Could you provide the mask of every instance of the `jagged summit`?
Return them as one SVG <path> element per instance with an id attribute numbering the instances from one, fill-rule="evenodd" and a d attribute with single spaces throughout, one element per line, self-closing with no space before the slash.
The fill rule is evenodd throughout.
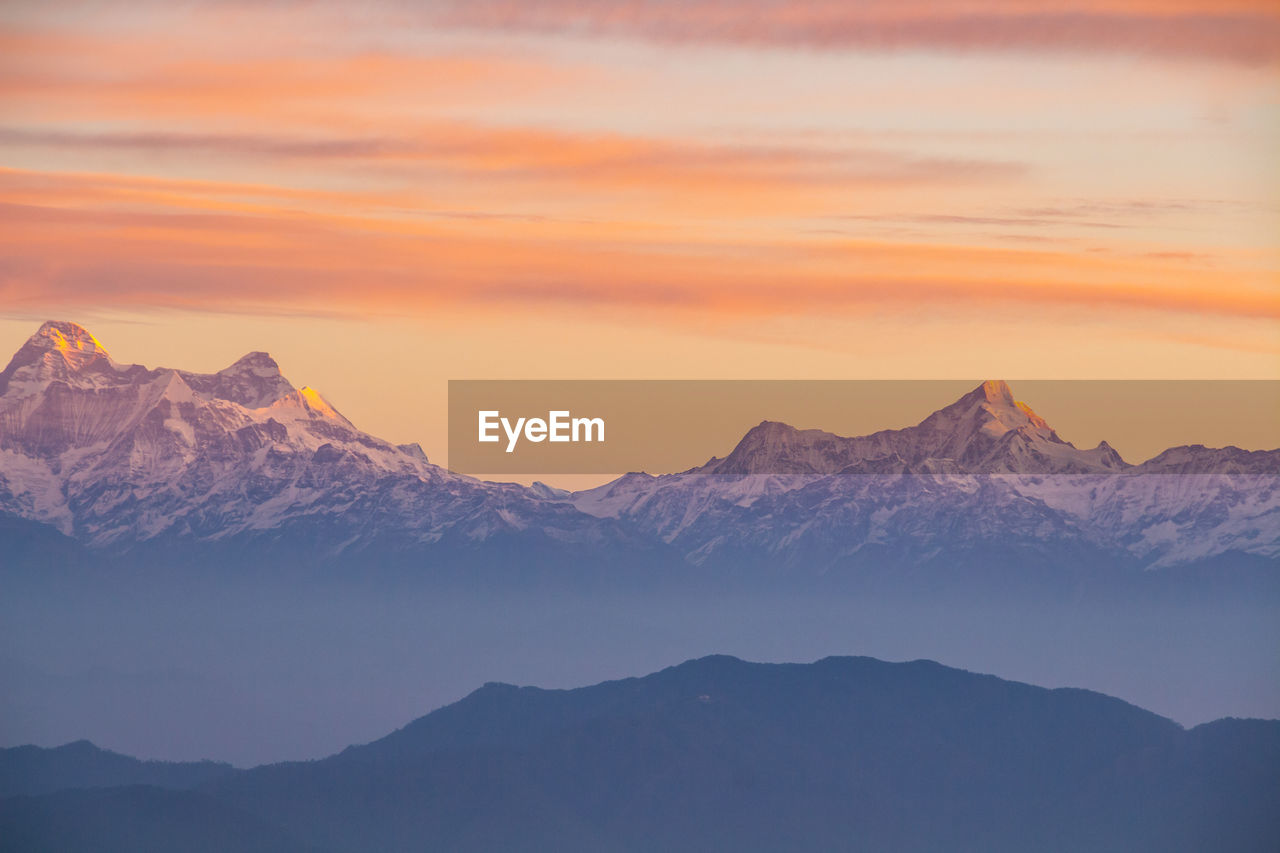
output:
<path id="1" fill-rule="evenodd" d="M 793 442 L 796 436 L 803 434 L 812 439 L 820 435 L 832 435 L 818 430 L 802 430 L 784 422 L 764 420 L 748 431 L 739 442 L 739 446 L 754 447 L 760 447 L 772 444 Z"/>
<path id="2" fill-rule="evenodd" d="M 137 385 L 163 376 L 165 384 L 171 384 L 170 374 L 177 377 L 195 393 L 207 399 L 223 399 L 252 409 L 263 408 L 292 395 L 304 406 L 298 391 L 282 374 L 278 364 L 267 352 L 253 351 L 213 375 L 163 368 L 149 369 L 141 365 L 122 365 L 113 361 L 103 344 L 86 328 L 73 321 L 50 321 L 43 323 L 15 354 L 0 376 L 0 395 L 27 397 L 40 393 L 55 381 L 73 388 L 90 389 Z M 320 409 L 333 409 L 326 402 Z"/>
<path id="3" fill-rule="evenodd" d="M 283 375 L 277 362 L 266 352 L 256 351 L 247 354 L 226 368 L 212 375 L 183 373 L 184 379 L 200 392 L 233 402 L 251 409 L 262 409 L 299 392 L 294 387 Z"/>
<path id="4" fill-rule="evenodd" d="M 933 447 L 936 456 L 956 460 L 963 471 L 971 473 L 1078 473 L 1118 471 L 1131 467 L 1105 440 L 1092 450 L 1082 450 L 1063 438 L 1026 403 L 1015 399 L 1008 383 L 990 379 L 955 402 L 931 415 L 915 428 L 926 447 Z"/>
<path id="5" fill-rule="evenodd" d="M 840 456 L 846 439 L 831 433 L 815 429 L 802 430 L 781 422 L 765 420 L 747 432 L 727 457 L 708 464 L 714 465 L 717 473 L 821 473 L 830 469 L 832 459 Z"/>
<path id="6" fill-rule="evenodd" d="M 284 527 L 296 532 L 306 553 L 334 555 L 350 547 L 424 547 L 446 535 L 473 539 L 546 529 L 566 541 L 605 541 L 619 535 L 563 503 L 563 498 L 512 484 L 487 484 L 432 465 L 418 445 L 398 446 L 361 431 L 312 386 L 293 387 L 267 351 L 250 352 L 213 374 L 113 362 L 97 339 L 76 323 L 47 323 L 26 343 L 0 378 L 0 513 L 41 522 L 91 547 L 127 549 L 145 541 L 203 541 L 275 539 Z"/>
<path id="7" fill-rule="evenodd" d="M 24 344 L 0 378 L 0 512 L 15 509 L 101 545 L 119 538 L 144 539 L 183 524 L 203 525 L 208 506 L 219 506 L 216 524 L 202 534 L 213 536 L 266 525 L 273 515 L 298 509 L 288 501 L 260 506 L 276 491 L 306 507 L 328 476 L 336 493 L 346 487 L 343 476 L 370 483 L 393 477 L 420 479 L 435 475 L 423 454 L 410 454 L 357 429 L 314 389 L 293 387 L 267 352 L 254 351 L 214 374 L 115 363 L 92 333 L 72 322 L 49 322 Z M 330 448 L 322 457 L 342 460 L 319 474 L 310 467 L 321 447 Z M 251 489 L 256 500 L 243 500 Z"/>
<path id="8" fill-rule="evenodd" d="M 281 372 L 278 364 L 267 352 L 253 351 L 243 356 L 231 365 L 218 372 L 227 375 L 236 375 L 251 374 L 262 377 L 278 376 Z"/>
<path id="9" fill-rule="evenodd" d="M 1005 406 L 1012 406 L 1016 405 L 1010 386 L 1003 380 L 986 380 L 967 396 L 983 396 L 988 403 Z"/>
<path id="10" fill-rule="evenodd" d="M 1016 400 L 1007 382 L 989 379 L 912 427 L 856 437 L 844 437 L 816 429 L 800 430 L 782 423 L 767 420 L 750 430 L 726 458 L 709 463 L 703 470 L 726 474 L 765 474 L 938 472 L 963 473 L 1078 473 L 1126 468 L 1126 463 L 1107 444 L 1085 452 L 1062 439 L 1028 404 Z"/>
<path id="11" fill-rule="evenodd" d="M 87 329 L 70 321 L 46 321 L 18 350 L 0 375 L 0 395 L 4 395 L 15 385 L 28 391 L 56 381 L 91 387 L 114 381 L 115 365 L 105 348 Z"/>
<path id="12" fill-rule="evenodd" d="M 28 341 L 28 345 L 41 350 L 58 352 L 69 358 L 93 356 L 110 357 L 104 346 L 85 328 L 73 322 L 51 320 L 44 323 Z"/>
<path id="13" fill-rule="evenodd" d="M 1054 443 L 1064 443 L 1046 421 L 1025 403 L 1016 400 L 1009 385 L 1002 380 L 988 380 L 955 402 L 934 413 L 920 423 L 919 428 L 944 431 L 951 434 L 952 439 L 968 439 L 966 434 L 981 430 L 993 437 L 999 437 L 1010 431 L 1020 431 Z"/>

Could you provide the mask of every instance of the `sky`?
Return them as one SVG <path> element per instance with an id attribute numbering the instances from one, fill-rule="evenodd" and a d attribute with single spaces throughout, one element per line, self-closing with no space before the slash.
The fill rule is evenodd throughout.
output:
<path id="1" fill-rule="evenodd" d="M 1251 0 L 952 2 L 709 0 L 498 2 L 5 2 L 0 12 L 0 353 L 16 350 L 45 318 L 85 324 L 118 360 L 213 372 L 252 350 L 271 351 L 293 383 L 313 385 L 360 427 L 396 442 L 419 441 L 433 459 L 445 454 L 447 380 L 490 378 L 1280 378 L 1280 6 Z"/>

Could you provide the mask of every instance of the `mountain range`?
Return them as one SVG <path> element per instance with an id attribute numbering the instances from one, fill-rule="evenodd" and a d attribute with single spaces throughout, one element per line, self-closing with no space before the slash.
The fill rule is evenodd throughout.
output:
<path id="1" fill-rule="evenodd" d="M 533 528 L 546 537 L 583 542 L 608 534 L 608 529 L 568 506 L 544 500 L 531 489 L 462 477 L 430 463 L 418 445 L 394 445 L 358 430 L 314 389 L 290 385 L 268 353 L 253 352 L 213 375 L 118 364 L 88 331 L 74 323 L 48 322 L 20 349 L 0 375 L 0 512 L 43 524 L 94 549 L 123 550 L 148 542 L 269 541 L 294 535 L 310 552 L 335 554 L 375 542 L 382 547 L 429 546 L 448 538 L 469 542 Z"/>
<path id="2" fill-rule="evenodd" d="M 146 765 L 80 743 L 52 750 L 0 749 L 0 771 L 8 797 L 0 800 L 0 850 L 121 851 L 197 850 L 400 851 L 729 851 L 815 850 L 976 851 L 1271 851 L 1280 843 L 1280 721 L 1226 719 L 1188 729 L 1125 702 L 1085 690 L 1040 688 L 921 661 L 889 664 L 872 658 L 827 658 L 811 664 L 760 664 L 714 655 L 647 675 L 573 690 L 547 690 L 493 683 L 376 741 L 316 761 L 268 765 L 241 771 L 210 764 Z M 53 777 L 66 787 L 49 792 Z"/>
<path id="3" fill-rule="evenodd" d="M 625 562 L 626 557 L 667 565 L 832 575 L 943 564 L 1048 564 L 1160 570 L 1219 561 L 1271 568 L 1280 556 L 1280 452 L 1187 446 L 1171 448 L 1139 465 L 1128 464 L 1109 444 L 1078 450 L 999 381 L 988 381 L 913 427 L 848 438 L 767 421 L 749 431 L 726 456 L 679 474 L 629 474 L 600 487 L 575 493 L 477 480 L 432 464 L 416 445 L 396 445 L 362 432 L 311 387 L 291 385 L 269 354 L 255 351 L 213 375 L 116 363 L 93 335 L 73 322 L 47 322 L 19 349 L 0 376 L 0 531 L 14 551 L 46 549 L 55 538 L 103 555 L 222 553 L 260 550 L 312 560 L 390 559 L 417 567 L 487 556 L 498 563 L 544 557 L 548 563 Z"/>

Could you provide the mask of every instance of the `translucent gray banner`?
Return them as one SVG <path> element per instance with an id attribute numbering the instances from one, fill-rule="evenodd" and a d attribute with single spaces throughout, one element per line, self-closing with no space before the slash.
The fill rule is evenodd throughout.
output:
<path id="1" fill-rule="evenodd" d="M 1280 451 L 1263 454 L 1280 444 L 1280 380 L 1121 381 L 1075 380 L 966 381 L 962 380 L 454 380 L 449 383 L 449 468 L 476 475 L 671 473 L 693 469 L 718 474 L 907 473 L 1277 473 Z"/>

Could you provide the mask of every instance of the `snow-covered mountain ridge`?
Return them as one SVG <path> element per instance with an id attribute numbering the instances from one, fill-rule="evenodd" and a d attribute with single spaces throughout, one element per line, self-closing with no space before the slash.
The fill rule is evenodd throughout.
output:
<path id="1" fill-rule="evenodd" d="M 992 474 L 1009 473 L 1110 473 L 1130 468 L 1106 442 L 1091 450 L 1080 450 L 1060 438 L 1054 430 L 1026 404 L 1014 400 L 1011 389 L 1004 381 L 988 381 L 911 428 L 882 431 L 862 437 L 843 437 L 817 430 L 799 430 L 781 423 L 767 421 L 750 430 L 727 458 L 714 460 L 696 471 L 715 474 L 946 473 Z"/>
<path id="2" fill-rule="evenodd" d="M 1026 404 L 1015 400 L 1007 382 L 989 381 L 912 427 L 850 438 L 766 421 L 749 431 L 729 455 L 683 473 L 654 477 L 636 473 L 572 497 L 576 507 L 601 517 L 627 519 L 687 553 L 692 561 L 766 559 L 783 564 L 800 560 L 822 565 L 878 559 L 887 549 L 899 561 L 911 562 L 958 552 L 978 553 L 995 549 L 1070 553 L 1081 546 L 1096 554 L 1152 568 L 1173 566 L 1234 552 L 1273 558 L 1280 557 L 1280 451 L 1247 451 L 1236 448 L 1175 447 L 1137 466 L 1126 462 L 1105 442 L 1084 451 L 1064 440 Z"/>
<path id="3" fill-rule="evenodd" d="M 93 546 L 124 545 L 165 535 L 198 540 L 215 540 L 275 528 L 299 518 L 319 521 L 336 546 L 384 525 L 406 542 L 431 542 L 451 527 L 472 538 L 539 525 L 598 528 L 568 507 L 548 507 L 527 489 L 462 477 L 430 463 L 417 445 L 397 446 L 360 431 L 311 387 L 294 388 L 268 353 L 252 352 L 215 374 L 118 364 L 88 331 L 72 322 L 47 322 L 23 345 L 0 375 L 0 510 L 55 526 L 61 531 Z"/>
<path id="4" fill-rule="evenodd" d="M 485 482 L 432 465 L 417 445 L 398 446 L 362 432 L 312 388 L 292 386 L 270 355 L 255 351 L 213 374 L 118 364 L 87 330 L 70 322 L 48 322 L 20 348 L 0 376 L 0 513 L 46 524 L 91 547 L 122 551 L 145 544 L 278 540 L 329 555 L 373 550 L 415 554 L 425 563 L 440 543 L 486 543 L 514 536 L 549 544 L 569 564 L 588 550 L 620 556 L 646 550 L 699 565 L 753 562 L 824 572 L 835 566 L 944 560 L 958 554 L 1076 555 L 1147 568 L 1170 567 L 1233 553 L 1280 559 L 1280 452 L 1177 446 L 1139 465 L 1128 464 L 1107 443 L 1081 450 L 1063 439 L 1003 382 L 989 381 L 912 427 L 850 438 L 766 421 L 748 432 L 728 455 L 681 474 L 629 474 L 599 488 L 578 492 Z"/>

